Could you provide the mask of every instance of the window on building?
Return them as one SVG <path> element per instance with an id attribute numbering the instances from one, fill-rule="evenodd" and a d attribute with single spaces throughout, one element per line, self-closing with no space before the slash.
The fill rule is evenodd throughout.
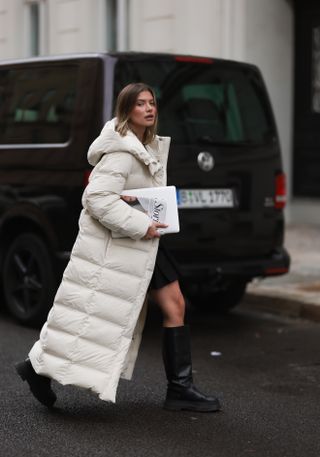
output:
<path id="1" fill-rule="evenodd" d="M 34 2 L 29 5 L 30 21 L 30 53 L 32 56 L 36 56 L 40 54 L 40 17 L 39 4 L 38 2 Z"/>
<path id="2" fill-rule="evenodd" d="M 34 56 L 46 54 L 48 50 L 48 0 L 24 0 L 24 39 L 23 43 L 24 49 L 25 56 Z"/>
<path id="3" fill-rule="evenodd" d="M 106 31 L 107 49 L 110 51 L 116 51 L 117 47 L 116 43 L 117 41 L 116 33 L 117 17 L 117 0 L 106 0 Z"/>
<path id="4" fill-rule="evenodd" d="M 15 69 L 1 69 L 0 76 L 0 144 L 18 144 L 63 143 L 68 141 L 71 135 L 71 129 L 75 104 L 77 72 L 77 66 L 72 65 L 68 67 L 52 66 Z"/>
<path id="5" fill-rule="evenodd" d="M 106 44 L 107 50 L 112 51 L 123 51 L 127 50 L 128 46 L 128 14 L 129 0 L 106 0 Z"/>

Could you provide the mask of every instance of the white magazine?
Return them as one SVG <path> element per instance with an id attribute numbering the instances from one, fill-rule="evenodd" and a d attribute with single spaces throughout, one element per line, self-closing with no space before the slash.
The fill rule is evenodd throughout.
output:
<path id="1" fill-rule="evenodd" d="M 122 191 L 122 195 L 137 197 L 137 200 L 129 203 L 132 207 L 145 212 L 154 221 L 168 224 L 168 228 L 158 229 L 161 234 L 177 233 L 180 231 L 178 211 L 177 203 L 176 190 L 175 186 L 165 186 L 161 187 L 141 188 Z"/>

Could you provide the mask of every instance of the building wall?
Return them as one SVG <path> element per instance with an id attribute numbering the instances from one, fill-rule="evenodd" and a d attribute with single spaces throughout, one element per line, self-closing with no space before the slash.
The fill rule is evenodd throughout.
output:
<path id="1" fill-rule="evenodd" d="M 260 67 L 269 91 L 278 127 L 283 154 L 284 166 L 288 179 L 288 186 L 289 196 L 291 196 L 291 187 L 292 176 L 291 172 L 292 154 L 293 107 L 294 45 L 294 13 L 292 4 L 286 0 L 246 0 L 246 19 L 247 23 L 245 43 L 246 59 Z"/>
<path id="2" fill-rule="evenodd" d="M 21 4 L 21 0 L 0 0 L 0 58 L 3 59 L 17 57 L 22 57 L 23 53 L 21 44 L 23 43 L 23 31 L 21 26 L 17 26 L 24 23 L 23 13 L 23 9 Z"/>
<path id="3" fill-rule="evenodd" d="M 106 6 L 106 0 L 40 0 L 40 54 L 58 54 L 74 52 L 106 51 L 107 45 L 105 26 Z M 30 14 L 29 7 L 33 0 L 0 0 L 0 59 L 26 57 L 30 55 Z"/>
<path id="4" fill-rule="evenodd" d="M 188 0 L 161 0 L 131 0 L 130 23 L 130 49 L 150 51 L 188 53 L 230 58 L 238 56 L 243 58 L 244 37 L 243 33 L 245 16 L 243 12 L 246 0 Z"/>
<path id="5" fill-rule="evenodd" d="M 49 0 L 49 16 L 50 20 L 49 24 L 49 45 L 48 54 L 57 54 L 73 52 L 77 52 L 95 50 L 95 30 L 93 18 L 94 14 L 94 9 L 90 7 L 92 2 L 85 0 Z"/>

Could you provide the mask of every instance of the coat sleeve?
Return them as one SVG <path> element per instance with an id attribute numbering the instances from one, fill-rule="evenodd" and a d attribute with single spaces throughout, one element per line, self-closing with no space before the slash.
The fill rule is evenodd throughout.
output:
<path id="1" fill-rule="evenodd" d="M 82 202 L 84 207 L 92 217 L 96 219 L 107 228 L 124 236 L 134 239 L 141 239 L 146 233 L 151 221 L 149 217 L 144 213 L 131 207 L 119 197 L 125 186 L 126 181 L 131 171 L 133 157 L 130 153 L 118 152 L 113 153 L 105 154 L 93 170 L 88 184 L 83 195 Z"/>

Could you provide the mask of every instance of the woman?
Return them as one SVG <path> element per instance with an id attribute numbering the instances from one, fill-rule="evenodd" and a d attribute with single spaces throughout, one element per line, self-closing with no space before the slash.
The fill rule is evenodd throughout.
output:
<path id="1" fill-rule="evenodd" d="M 161 247 L 157 256 L 159 237 L 158 229 L 166 225 L 151 221 L 147 215 L 132 207 L 119 195 L 125 189 L 166 185 L 166 166 L 170 139 L 156 136 L 157 112 L 154 92 L 148 85 L 136 83 L 125 87 L 119 95 L 116 108 L 116 118 L 106 124 L 100 135 L 91 145 L 88 152 L 88 162 L 94 166 L 82 199 L 83 207 L 79 222 L 79 233 L 47 320 L 40 333 L 40 338 L 33 346 L 27 360 L 17 365 L 17 371 L 23 380 L 27 381 L 34 396 L 46 406 L 52 407 L 56 400 L 56 396 L 51 387 L 51 378 L 64 385 L 71 384 L 91 389 L 103 400 L 115 402 L 117 385 L 120 377 L 131 379 L 144 325 L 146 295 L 149 288 L 153 298 L 159 305 L 164 316 L 163 355 L 168 384 L 164 408 L 175 410 L 215 411 L 221 408 L 217 398 L 203 395 L 193 385 L 188 329 L 184 324 L 185 302 L 179 286 L 176 270 L 169 254 Z"/>

